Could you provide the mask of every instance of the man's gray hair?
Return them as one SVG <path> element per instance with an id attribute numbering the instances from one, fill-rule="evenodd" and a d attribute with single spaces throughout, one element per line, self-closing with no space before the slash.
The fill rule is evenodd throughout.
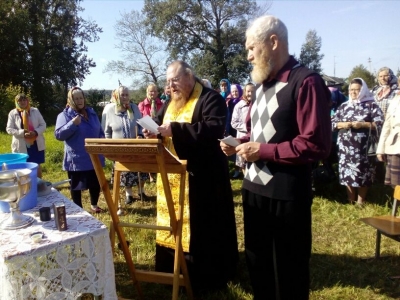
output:
<path id="1" fill-rule="evenodd" d="M 252 21 L 246 31 L 246 37 L 250 36 L 255 38 L 255 40 L 259 42 L 264 43 L 268 40 L 271 35 L 273 34 L 277 35 L 278 39 L 288 45 L 288 33 L 287 28 L 283 22 L 279 19 L 271 15 L 264 15 Z"/>
<path id="2" fill-rule="evenodd" d="M 184 74 L 187 75 L 192 76 L 195 80 L 196 81 L 202 84 L 203 84 L 201 79 L 197 77 L 194 70 L 189 64 L 184 61 L 180 60 L 174 60 L 169 66 L 169 67 L 174 66 L 179 66 L 180 69 L 182 69 Z"/>

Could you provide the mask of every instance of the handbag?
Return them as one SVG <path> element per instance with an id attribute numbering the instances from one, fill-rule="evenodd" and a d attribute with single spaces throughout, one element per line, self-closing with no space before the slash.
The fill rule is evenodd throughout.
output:
<path id="1" fill-rule="evenodd" d="M 376 152 L 378 145 L 379 140 L 378 135 L 378 129 L 376 129 L 376 133 L 374 134 L 373 135 L 371 131 L 372 123 L 372 121 L 369 128 L 369 132 L 367 140 L 367 150 L 366 155 L 369 156 L 376 156 Z"/>

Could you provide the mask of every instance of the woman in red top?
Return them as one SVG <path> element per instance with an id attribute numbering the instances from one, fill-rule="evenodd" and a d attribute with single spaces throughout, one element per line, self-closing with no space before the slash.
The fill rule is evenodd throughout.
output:
<path id="1" fill-rule="evenodd" d="M 162 101 L 158 97 L 158 90 L 156 85 L 152 83 L 148 85 L 146 92 L 147 97 L 143 101 L 138 104 L 138 107 L 143 116 L 149 115 L 150 117 L 154 118 L 157 112 L 162 106 L 163 105 Z"/>

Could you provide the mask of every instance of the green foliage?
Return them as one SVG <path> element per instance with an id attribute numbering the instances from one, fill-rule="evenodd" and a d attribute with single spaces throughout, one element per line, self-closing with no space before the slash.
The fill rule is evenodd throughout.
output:
<path id="1" fill-rule="evenodd" d="M 382 236 L 381 253 L 387 258 L 380 260 L 362 260 L 374 256 L 376 230 L 361 222 L 360 218 L 378 215 L 390 215 L 393 191 L 390 187 L 375 183 L 369 190 L 366 205 L 363 209 L 347 203 L 345 188 L 336 181 L 329 184 L 316 186 L 312 210 L 313 243 L 310 264 L 310 300 L 352 299 L 363 300 L 390 300 L 399 299 L 400 287 L 397 281 L 392 281 L 387 278 L 399 274 L 400 264 L 400 243 Z M 231 180 L 234 199 L 239 251 L 239 263 L 237 275 L 224 290 L 207 292 L 197 295 L 197 299 L 212 300 L 252 300 L 252 294 L 246 266 L 244 252 L 243 213 L 241 197 L 241 180 Z M 131 242 L 130 249 L 135 265 L 139 269 L 154 270 L 155 252 L 155 232 L 146 229 L 124 228 L 126 238 Z M 61 169 L 62 161 L 63 143 L 54 138 L 54 127 L 48 127 L 45 133 L 46 147 L 46 162 L 43 166 L 44 179 L 52 182 L 56 182 L 67 178 L 66 172 Z M 156 220 L 156 184 L 146 182 L 145 190 L 152 200 L 148 202 L 138 200 L 129 206 L 122 204 L 127 215 L 120 217 L 120 222 L 136 222 L 148 224 L 154 224 Z M 122 251 L 115 247 L 114 262 L 117 293 L 120 298 L 139 299 L 128 272 Z M 170 286 L 151 283 L 140 283 L 146 299 L 171 299 L 172 290 Z M 112 221 L 103 195 L 100 195 L 99 206 L 106 209 L 105 213 L 94 215 L 108 227 Z M 11 136 L 0 132 L 0 153 L 10 153 Z M 86 190 L 83 194 L 83 204 L 85 209 L 90 210 L 89 194 Z M 69 186 L 63 186 L 58 189 L 65 197 L 70 198 Z M 110 178 L 112 162 L 106 160 L 106 178 Z M 179 300 L 187 300 L 184 288 L 179 295 Z M 124 201 L 125 193 L 122 187 L 119 192 L 120 200 Z M 92 295 L 83 295 L 82 300 L 92 299 Z"/>
<path id="2" fill-rule="evenodd" d="M 134 103 L 139 104 L 139 102 L 143 101 L 147 96 L 146 94 L 147 84 L 146 86 L 142 86 L 138 89 L 134 90 L 130 92 L 130 98 Z M 158 90 L 161 91 L 160 87 Z M 161 95 L 161 93 L 158 94 Z"/>
<path id="3" fill-rule="evenodd" d="M 87 105 L 93 108 L 99 117 L 100 119 L 103 110 L 103 106 L 98 105 L 99 102 L 103 102 L 106 101 L 106 91 L 105 90 L 90 89 L 90 90 L 85 92 L 85 97 L 86 105 Z"/>
<path id="4" fill-rule="evenodd" d="M 23 93 L 29 97 L 27 98 L 30 98 L 30 94 L 25 92 L 23 88 L 20 86 L 14 86 L 10 84 L 8 86 L 0 85 L 0 108 L 1 106 L 0 114 L 0 118 L 1 120 L 5 120 L 4 123 L 4 127 L 0 127 L 0 131 L 5 131 L 6 127 L 6 123 L 8 118 L 8 115 L 11 110 L 15 108 L 15 98 L 18 94 Z M 31 106 L 36 106 L 37 104 L 31 101 Z"/>
<path id="5" fill-rule="evenodd" d="M 348 78 L 348 82 L 351 82 L 352 79 L 357 78 L 361 78 L 365 81 L 369 88 L 370 89 L 372 89 L 374 87 L 375 83 L 375 76 L 369 71 L 367 69 L 364 65 L 360 64 L 352 69 L 351 73 L 350 73 Z"/>
<path id="6" fill-rule="evenodd" d="M 217 86 L 221 78 L 228 78 L 232 82 L 242 83 L 247 80 L 250 68 L 244 47 L 245 39 L 245 31 L 248 19 L 261 11 L 257 5 L 256 1 L 243 0 L 221 1 L 215 0 L 203 1 L 170 0 L 164 1 L 146 0 L 142 13 L 146 15 L 147 23 L 151 28 L 154 35 L 166 41 L 167 47 L 171 59 L 182 59 L 188 61 L 195 69 L 198 76 L 209 79 L 213 86 Z"/>
<path id="7" fill-rule="evenodd" d="M 324 55 L 320 53 L 322 42 L 321 37 L 318 36 L 316 30 L 309 30 L 306 35 L 306 42 L 302 45 L 299 58 L 299 62 L 310 69 L 318 73 L 322 72 L 321 63 L 322 58 L 323 60 Z"/>
<path id="8" fill-rule="evenodd" d="M 79 5 L 80 0 L 23 0 L 19 1 L 5 0 L 0 2 L 0 15 L 7 16 L 6 22 L 0 22 L 0 61 L 1 67 L 0 74 L 0 84 L 8 85 L 10 83 L 30 89 L 33 99 L 43 107 L 52 107 L 54 96 L 53 86 L 61 85 L 66 91 L 69 85 L 75 85 L 83 80 L 88 73 L 90 68 L 95 66 L 94 61 L 86 56 L 87 48 L 84 43 L 98 41 L 98 33 L 103 31 L 93 22 L 84 20 L 77 14 L 81 9 Z"/>

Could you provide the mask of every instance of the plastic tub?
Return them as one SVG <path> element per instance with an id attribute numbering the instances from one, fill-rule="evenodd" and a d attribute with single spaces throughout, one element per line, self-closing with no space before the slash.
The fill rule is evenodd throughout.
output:
<path id="1" fill-rule="evenodd" d="M 29 192 L 19 201 L 19 205 L 20 211 L 23 211 L 34 208 L 37 204 L 37 175 L 38 163 L 26 162 L 24 163 L 17 163 L 7 164 L 8 170 L 25 169 L 26 168 L 32 171 L 30 175 L 31 182 L 31 187 Z M 0 211 L 6 213 L 10 212 L 10 208 L 9 203 L 0 200 Z"/>
<path id="2" fill-rule="evenodd" d="M 26 162 L 29 156 L 28 154 L 22 153 L 8 153 L 4 154 L 0 154 L 0 170 L 3 163 L 10 164 L 17 163 L 21 163 Z"/>

